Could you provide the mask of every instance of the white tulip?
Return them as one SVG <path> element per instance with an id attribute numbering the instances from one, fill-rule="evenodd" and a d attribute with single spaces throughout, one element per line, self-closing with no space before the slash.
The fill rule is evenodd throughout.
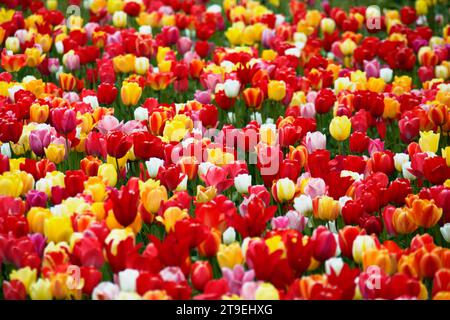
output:
<path id="1" fill-rule="evenodd" d="M 393 77 L 393 70 L 389 68 L 381 68 L 380 71 L 380 78 L 381 78 L 387 83 L 391 82 Z"/>
<path id="2" fill-rule="evenodd" d="M 148 173 L 150 177 L 150 178 L 154 178 L 157 176 L 160 166 L 161 168 L 164 164 L 164 161 L 161 159 L 153 157 L 152 157 L 147 161 L 145 162 Z"/>
<path id="3" fill-rule="evenodd" d="M 312 199 L 307 195 L 302 194 L 294 199 L 294 209 L 298 212 L 304 215 L 308 215 L 307 214 L 312 212 L 313 208 L 312 203 Z"/>
<path id="4" fill-rule="evenodd" d="M 119 295 L 120 291 L 120 290 L 119 286 L 111 282 L 100 282 L 94 289 L 92 293 L 92 299 L 95 300 L 115 300 L 118 295 Z"/>
<path id="5" fill-rule="evenodd" d="M 236 232 L 234 228 L 233 227 L 229 227 L 224 231 L 223 236 L 223 243 L 227 245 L 231 244 L 231 243 L 235 242 L 236 238 Z"/>
<path id="6" fill-rule="evenodd" d="M 88 95 L 90 96 L 85 96 L 82 101 L 85 103 L 90 104 L 93 110 L 97 109 L 99 107 L 99 103 L 97 97 L 94 95 Z"/>
<path id="7" fill-rule="evenodd" d="M 148 109 L 141 107 L 137 107 L 134 112 L 134 116 L 135 120 L 143 121 L 148 120 L 149 115 L 148 113 Z"/>
<path id="8" fill-rule="evenodd" d="M 396 170 L 400 172 L 402 171 L 403 165 L 409 161 L 409 155 L 405 153 L 396 153 L 393 158 L 394 158 L 394 162 Z"/>
<path id="9" fill-rule="evenodd" d="M 411 162 L 408 161 L 402 165 L 402 173 L 403 177 L 411 181 L 416 180 L 417 178 L 416 176 L 412 174 L 409 170 L 411 169 Z"/>
<path id="10" fill-rule="evenodd" d="M 138 271 L 134 269 L 126 269 L 118 273 L 119 281 L 119 285 L 121 289 L 121 291 L 128 292 L 135 292 L 136 290 L 136 280 L 139 275 L 139 271 Z"/>
<path id="11" fill-rule="evenodd" d="M 247 174 L 240 174 L 236 176 L 234 180 L 234 185 L 236 189 L 240 194 L 247 193 L 248 191 L 248 189 L 251 185 L 251 175 Z"/>
<path id="12" fill-rule="evenodd" d="M 234 98 L 238 96 L 240 88 L 241 83 L 237 80 L 227 79 L 224 84 L 224 89 L 225 95 L 229 98 Z"/>
<path id="13" fill-rule="evenodd" d="M 450 242 L 450 223 L 447 223 L 440 227 L 440 231 L 443 237 L 446 242 Z"/>
<path id="14" fill-rule="evenodd" d="M 333 270 L 336 275 L 339 275 L 344 265 L 344 261 L 339 257 L 334 257 L 325 261 L 325 271 L 327 275 L 331 275 L 331 271 Z"/>

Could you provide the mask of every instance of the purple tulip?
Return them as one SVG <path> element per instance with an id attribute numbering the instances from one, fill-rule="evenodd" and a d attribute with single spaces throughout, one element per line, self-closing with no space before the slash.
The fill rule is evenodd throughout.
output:
<path id="1" fill-rule="evenodd" d="M 46 244 L 46 239 L 42 234 L 38 233 L 33 233 L 35 234 L 29 234 L 28 236 L 33 243 L 37 254 L 41 257 L 42 257 Z"/>
<path id="2" fill-rule="evenodd" d="M 374 59 L 370 61 L 364 60 L 364 70 L 366 74 L 367 78 L 374 77 L 374 78 L 378 78 L 380 73 L 380 63 L 375 59 Z"/>
<path id="3" fill-rule="evenodd" d="M 40 129 L 42 130 L 32 130 L 29 136 L 29 142 L 31 150 L 38 156 L 41 157 L 45 154 L 44 148 L 45 148 L 50 144 L 51 140 L 52 137 L 50 132 L 49 131 L 45 129 Z"/>
<path id="4" fill-rule="evenodd" d="M 46 206 L 47 201 L 48 197 L 47 196 L 44 192 L 36 190 L 33 189 L 28 192 L 26 196 L 26 204 L 27 208 L 37 207 L 41 207 L 45 208 Z"/>

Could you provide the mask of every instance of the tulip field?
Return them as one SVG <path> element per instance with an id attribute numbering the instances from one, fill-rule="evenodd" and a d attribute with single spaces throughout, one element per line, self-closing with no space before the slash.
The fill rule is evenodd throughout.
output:
<path id="1" fill-rule="evenodd" d="M 450 4 L 448 0 L 373 1 L 303 0 L 0 0 L 0 299 L 11 300 L 221 300 L 372 300 L 377 299 L 450 300 Z"/>

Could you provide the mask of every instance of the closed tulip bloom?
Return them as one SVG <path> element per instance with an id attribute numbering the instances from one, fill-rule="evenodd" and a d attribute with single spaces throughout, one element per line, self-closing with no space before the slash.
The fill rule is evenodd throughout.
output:
<path id="1" fill-rule="evenodd" d="M 69 108 L 59 107 L 51 110 L 51 120 L 52 124 L 59 133 L 66 135 L 70 133 L 76 129 L 77 123 L 76 114 L 75 110 Z"/>
<path id="2" fill-rule="evenodd" d="M 313 211 L 314 217 L 322 220 L 329 221 L 335 221 L 338 216 L 340 212 L 340 206 L 339 202 L 328 196 L 322 196 L 320 197 L 316 197 L 313 201 Z"/>
<path id="3" fill-rule="evenodd" d="M 30 107 L 30 121 L 39 123 L 43 123 L 46 122 L 49 116 L 49 106 L 45 104 L 43 105 L 42 105 L 38 103 L 33 103 Z"/>
<path id="4" fill-rule="evenodd" d="M 396 208 L 392 217 L 392 222 L 395 232 L 401 234 L 407 234 L 412 232 L 416 230 L 417 229 L 417 225 L 415 224 L 413 216 L 410 209 L 408 208 Z"/>
<path id="5" fill-rule="evenodd" d="M 240 89 L 241 84 L 240 83 L 238 80 L 228 79 L 227 79 L 224 84 L 224 89 L 225 95 L 229 98 L 234 98 L 238 96 Z"/>
<path id="6" fill-rule="evenodd" d="M 320 23 L 320 26 L 323 33 L 332 34 L 334 31 L 336 27 L 336 24 L 334 20 L 330 18 L 323 18 Z"/>
<path id="7" fill-rule="evenodd" d="M 314 132 L 307 132 L 306 137 L 306 146 L 308 150 L 308 153 L 312 153 L 316 150 L 321 149 L 326 149 L 326 135 L 320 132 L 321 131 L 316 131 Z"/>
<path id="8" fill-rule="evenodd" d="M 364 270 L 367 270 L 369 266 L 375 265 L 385 272 L 389 274 L 393 274 L 396 270 L 396 261 L 394 257 L 390 255 L 389 251 L 386 249 L 377 250 L 379 249 L 370 248 L 363 253 L 362 262 Z"/>
<path id="9" fill-rule="evenodd" d="M 106 196 L 106 186 L 103 180 L 99 177 L 89 177 L 84 183 L 84 192 L 91 195 L 93 199 L 95 202 L 99 202 L 104 201 L 104 200 Z"/>
<path id="10" fill-rule="evenodd" d="M 430 228 L 434 226 L 439 221 L 442 216 L 443 212 L 442 208 L 438 208 L 434 202 L 434 200 L 417 199 L 412 202 L 411 209 L 411 214 L 414 221 L 416 225 L 426 228 Z"/>
<path id="11" fill-rule="evenodd" d="M 115 11 L 112 18 L 113 25 L 118 28 L 123 28 L 127 26 L 127 15 L 124 11 L 118 10 L 120 11 Z"/>
<path id="12" fill-rule="evenodd" d="M 312 200 L 309 196 L 302 194 L 294 199 L 294 209 L 298 212 L 303 215 L 309 215 L 312 211 L 313 213 L 313 204 Z"/>
<path id="13" fill-rule="evenodd" d="M 281 101 L 286 95 L 286 85 L 284 81 L 272 80 L 270 80 L 268 84 L 268 95 L 269 99 L 276 101 Z"/>
<path id="14" fill-rule="evenodd" d="M 0 195 L 2 195 L 14 197 L 18 197 L 21 195 L 23 188 L 23 183 L 19 175 L 16 174 L 11 172 L 4 172 L 0 177 Z"/>
<path id="15" fill-rule="evenodd" d="M 146 57 L 137 57 L 135 60 L 135 65 L 134 67 L 137 74 L 144 75 L 149 70 L 150 64 L 149 59 Z"/>
<path id="16" fill-rule="evenodd" d="M 234 179 L 234 184 L 237 191 L 241 194 L 243 194 L 248 193 L 248 189 L 251 185 L 251 175 L 247 174 L 238 174 Z"/>
<path id="17" fill-rule="evenodd" d="M 137 104 L 142 94 L 142 89 L 137 83 L 124 81 L 122 85 L 121 92 L 121 98 L 124 105 L 128 106 Z"/>
<path id="18" fill-rule="evenodd" d="M 355 42 L 349 38 L 347 38 L 347 39 L 339 44 L 339 47 L 343 55 L 346 56 L 352 55 L 357 46 Z"/>
<path id="19" fill-rule="evenodd" d="M 61 72 L 59 75 L 59 83 L 61 87 L 62 90 L 67 92 L 71 91 L 76 87 L 77 81 L 75 77 L 72 74 L 68 73 Z"/>
<path id="20" fill-rule="evenodd" d="M 403 165 L 407 162 L 409 161 L 409 155 L 405 153 L 398 153 L 393 156 L 395 168 L 398 172 L 402 172 Z"/>
<path id="21" fill-rule="evenodd" d="M 275 183 L 273 184 L 272 189 L 272 194 L 276 201 L 281 203 L 289 201 L 293 199 L 295 194 L 295 183 L 291 180 L 288 178 L 282 178 L 284 179 L 280 179 Z"/>
<path id="22" fill-rule="evenodd" d="M 432 131 L 420 131 L 420 134 L 419 145 L 423 153 L 424 152 L 431 152 L 436 153 L 438 149 L 439 145 L 440 133 L 435 133 Z"/>
<path id="23" fill-rule="evenodd" d="M 376 249 L 376 244 L 372 236 L 366 235 L 358 235 L 355 239 L 353 243 L 352 250 L 352 254 L 354 261 L 358 263 L 362 263 L 363 256 L 365 252 L 371 249 Z"/>
<path id="24" fill-rule="evenodd" d="M 52 143 L 47 146 L 49 147 L 44 148 L 46 158 L 51 161 L 57 164 L 61 163 L 64 160 L 65 156 L 66 147 L 62 144 L 57 143 Z"/>
<path id="25" fill-rule="evenodd" d="M 70 218 L 66 216 L 53 216 L 46 219 L 44 223 L 44 234 L 46 237 L 48 242 L 52 241 L 56 243 L 64 241 L 68 242 L 73 232 L 72 225 Z"/>
<path id="26" fill-rule="evenodd" d="M 163 186 L 159 184 L 161 182 L 150 179 L 144 183 L 142 183 L 140 187 L 140 191 L 141 201 L 147 211 L 155 215 L 159 210 L 162 204 L 168 200 L 167 189 Z"/>
<path id="27" fill-rule="evenodd" d="M 329 128 L 330 133 L 334 139 L 338 141 L 342 141 L 346 140 L 349 136 L 351 131 L 351 122 L 347 116 L 341 116 L 339 117 L 334 117 L 330 123 Z"/>
<path id="28" fill-rule="evenodd" d="M 233 269 L 235 265 L 239 265 L 244 262 L 244 258 L 241 247 L 238 242 L 233 243 L 229 245 L 220 244 L 217 254 L 217 259 L 220 267 L 222 268 L 227 267 L 225 268 Z"/>
<path id="29" fill-rule="evenodd" d="M 20 43 L 19 38 L 15 37 L 8 37 L 5 41 L 5 47 L 6 49 L 11 51 L 14 53 L 15 53 L 19 52 L 20 48 Z"/>
<path id="30" fill-rule="evenodd" d="M 263 92 L 260 88 L 257 87 L 253 88 L 246 88 L 242 93 L 243 98 L 245 103 L 248 108 L 260 110 L 262 103 L 264 99 L 264 94 Z"/>
<path id="31" fill-rule="evenodd" d="M 27 214 L 27 220 L 31 231 L 37 233 L 44 233 L 44 224 L 46 219 L 51 217 L 51 213 L 49 209 L 45 208 L 37 207 L 32 207 Z"/>
<path id="32" fill-rule="evenodd" d="M 442 236 L 447 243 L 450 243 L 450 223 L 447 223 L 440 227 L 440 231 Z"/>
<path id="33" fill-rule="evenodd" d="M 116 185 L 117 181 L 117 171 L 114 166 L 113 164 L 105 163 L 101 165 L 100 165 L 98 169 L 98 176 L 102 178 L 108 186 L 113 187 Z"/>

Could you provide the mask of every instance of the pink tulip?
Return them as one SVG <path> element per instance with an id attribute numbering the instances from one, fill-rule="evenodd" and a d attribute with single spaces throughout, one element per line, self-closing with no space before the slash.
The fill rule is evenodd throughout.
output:
<path id="1" fill-rule="evenodd" d="M 307 184 L 304 189 L 304 193 L 309 196 L 313 199 L 318 196 L 326 195 L 325 194 L 326 190 L 326 186 L 325 181 L 321 178 L 310 178 Z"/>
<path id="2" fill-rule="evenodd" d="M 316 115 L 316 111 L 314 103 L 310 102 L 309 102 L 301 106 L 300 107 L 300 113 L 302 117 L 307 118 L 315 119 Z"/>
<path id="3" fill-rule="evenodd" d="M 308 152 L 308 153 L 312 153 L 316 150 L 322 149 L 326 149 L 326 136 L 322 133 L 318 131 L 314 132 L 308 132 L 306 136 L 305 141 Z"/>
<path id="4" fill-rule="evenodd" d="M 38 156 L 41 157 L 45 154 L 44 149 L 45 148 L 50 144 L 51 140 L 51 134 L 48 130 L 44 129 L 40 130 L 32 130 L 29 136 L 29 142 L 31 150 Z"/>
<path id="5" fill-rule="evenodd" d="M 228 171 L 220 167 L 215 166 L 211 166 L 208 170 L 206 174 L 203 178 L 207 186 L 214 186 L 217 188 L 218 192 L 221 192 L 229 188 L 234 183 L 233 179 L 231 179 L 227 178 L 228 174 Z"/>
<path id="6" fill-rule="evenodd" d="M 187 52 L 191 50 L 192 46 L 192 41 L 190 38 L 186 37 L 180 37 L 177 42 L 177 49 L 180 54 L 183 55 Z"/>
<path id="7" fill-rule="evenodd" d="M 380 73 L 380 62 L 379 64 L 378 60 L 375 59 L 370 61 L 364 60 L 364 70 L 366 74 L 367 78 L 373 77 L 378 78 Z"/>
<path id="8" fill-rule="evenodd" d="M 97 124 L 96 126 L 100 133 L 105 134 L 106 134 L 111 131 L 120 130 L 123 125 L 123 121 L 119 122 L 119 120 L 113 116 L 111 115 L 105 115 Z"/>
<path id="9" fill-rule="evenodd" d="M 373 153 L 381 151 L 384 151 L 384 141 L 383 141 L 379 139 L 371 139 L 369 143 L 368 151 L 370 156 L 372 156 Z"/>

